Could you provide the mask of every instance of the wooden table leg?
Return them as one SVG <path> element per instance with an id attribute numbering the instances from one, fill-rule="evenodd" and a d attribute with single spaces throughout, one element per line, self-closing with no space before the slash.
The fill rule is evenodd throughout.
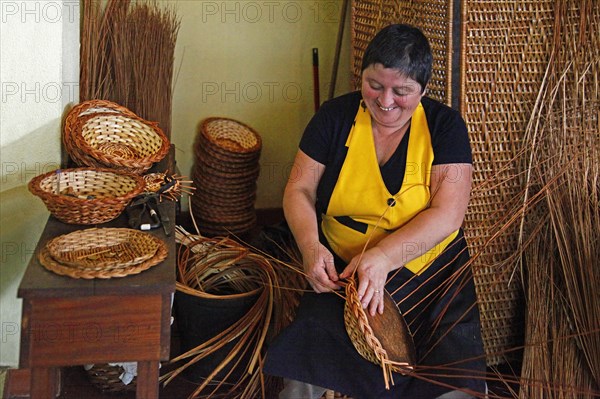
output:
<path id="1" fill-rule="evenodd" d="M 30 394 L 30 399 L 54 399 L 56 393 L 57 369 L 53 367 L 31 367 Z"/>
<path id="2" fill-rule="evenodd" d="M 137 378 L 136 399 L 158 399 L 159 395 L 159 361 L 139 361 L 137 369 Z"/>

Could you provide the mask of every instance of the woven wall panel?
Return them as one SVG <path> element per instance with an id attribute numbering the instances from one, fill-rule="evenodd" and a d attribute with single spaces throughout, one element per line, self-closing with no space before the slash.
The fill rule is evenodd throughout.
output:
<path id="1" fill-rule="evenodd" d="M 467 0 L 454 4 L 450 1 L 371 0 L 367 1 L 354 0 L 352 12 L 352 63 L 355 82 L 359 88 L 362 55 L 368 42 L 380 28 L 391 22 L 404 22 L 419 26 L 431 41 L 434 54 L 434 74 L 428 95 L 448 104 L 459 106 L 469 129 L 473 149 L 474 171 L 474 188 L 465 223 L 465 229 L 474 258 L 474 271 L 482 322 L 482 330 L 488 365 L 504 363 L 505 353 L 519 344 L 522 334 L 521 300 L 522 294 L 516 255 L 519 226 L 509 219 L 508 211 L 516 208 L 522 198 L 522 182 L 515 158 L 522 144 L 527 125 L 548 64 L 555 0 Z M 461 37 L 452 37 L 453 24 L 460 24 Z M 459 20 L 453 21 L 453 7 L 461 7 Z M 451 104 L 452 94 L 460 93 L 458 104 Z M 452 56 L 453 51 L 460 53 L 460 62 Z"/>
<path id="2" fill-rule="evenodd" d="M 430 42 L 434 56 L 433 73 L 428 86 L 428 95 L 451 106 L 452 89 L 451 91 L 452 58 L 453 0 L 433 0 L 425 1 L 403 0 L 399 1 L 381 0 L 353 0 L 352 5 L 352 42 L 351 46 L 352 58 L 352 84 L 356 89 L 360 89 L 360 77 L 362 58 L 369 42 L 381 28 L 391 23 L 405 23 L 417 26 L 424 31 Z"/>
<path id="3" fill-rule="evenodd" d="M 523 180 L 519 176 L 519 164 L 513 160 L 521 147 L 528 122 L 544 77 L 549 58 L 549 47 L 552 38 L 553 10 L 554 0 L 519 0 L 515 1 L 469 0 L 463 2 L 462 23 L 463 28 L 461 78 L 461 110 L 469 129 L 473 152 L 474 172 L 474 191 L 466 217 L 465 228 L 473 253 L 479 255 L 473 267 L 481 312 L 483 337 L 489 364 L 500 364 L 507 350 L 516 346 L 522 335 L 522 319 L 519 315 L 521 290 L 516 254 L 519 224 L 509 222 L 510 210 L 516 208 L 522 199 Z"/>

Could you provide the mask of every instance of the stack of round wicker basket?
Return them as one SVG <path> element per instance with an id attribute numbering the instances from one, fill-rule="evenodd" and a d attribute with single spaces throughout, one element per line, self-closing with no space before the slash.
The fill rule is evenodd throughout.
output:
<path id="1" fill-rule="evenodd" d="M 196 191 L 191 200 L 193 215 L 202 233 L 209 236 L 247 233 L 256 225 L 256 213 L 254 207 L 256 196 L 256 182 L 260 171 L 259 160 L 262 144 L 260 136 L 250 127 L 233 119 L 223 118 L 208 118 L 202 122 L 194 147 L 195 163 L 192 174 Z"/>

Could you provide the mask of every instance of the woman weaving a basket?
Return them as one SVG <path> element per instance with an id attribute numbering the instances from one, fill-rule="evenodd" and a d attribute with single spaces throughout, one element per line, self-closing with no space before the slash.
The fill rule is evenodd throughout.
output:
<path id="1" fill-rule="evenodd" d="M 428 41 L 418 29 L 405 25 L 391 25 L 380 31 L 366 49 L 363 60 L 361 91 L 344 95 L 324 103 L 305 129 L 294 164 L 294 173 L 285 190 L 283 206 L 286 218 L 303 257 L 304 270 L 314 291 L 303 295 L 295 320 L 270 344 L 264 369 L 267 374 L 284 377 L 285 386 L 279 398 L 319 398 L 327 388 L 358 398 L 465 398 L 481 396 L 485 389 L 485 364 L 473 279 L 468 265 L 469 255 L 461 227 L 469 199 L 471 184 L 471 152 L 465 123 L 456 111 L 424 95 L 431 74 L 432 56 Z M 384 313 L 384 293 L 389 292 L 403 314 L 416 348 L 416 362 L 412 370 L 393 374 L 393 385 L 386 389 L 380 366 L 362 357 L 355 348 L 344 324 L 344 299 L 334 293 L 356 276 L 358 283 L 356 292 L 364 311 L 372 317 Z"/>

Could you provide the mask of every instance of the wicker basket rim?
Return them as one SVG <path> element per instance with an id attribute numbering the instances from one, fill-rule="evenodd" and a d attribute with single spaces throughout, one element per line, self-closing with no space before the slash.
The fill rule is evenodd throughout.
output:
<path id="1" fill-rule="evenodd" d="M 255 152 L 262 147 L 262 138 L 253 128 L 246 124 L 232 118 L 224 117 L 209 117 L 202 121 L 200 130 L 203 138 L 219 148 L 232 153 L 248 153 Z M 227 139 L 236 143 L 240 148 L 233 151 L 229 148 L 225 149 L 220 144 L 208 131 L 209 125 L 215 122 L 223 122 L 238 126 L 243 128 L 246 134 L 250 133 L 256 141 L 255 144 L 250 147 L 245 147 L 237 141 L 233 139 Z"/>
<path id="2" fill-rule="evenodd" d="M 403 354 L 407 357 L 401 360 L 389 358 L 391 348 L 384 348 L 383 343 L 377 335 L 383 333 L 383 331 L 376 332 L 370 325 L 369 316 L 362 306 L 358 298 L 358 294 L 355 287 L 355 283 L 351 280 L 346 287 L 346 301 L 344 309 L 344 320 L 347 331 L 352 343 L 360 354 L 366 359 L 382 366 L 385 375 L 391 376 L 391 371 L 404 372 L 413 367 L 416 360 L 414 345 L 410 336 L 406 336 L 407 342 L 400 343 L 406 345 L 407 353 Z M 393 317 L 394 323 L 398 322 L 403 324 L 403 326 L 397 325 L 391 328 L 404 328 L 408 329 L 399 309 L 388 292 L 384 289 L 384 299 L 386 302 L 386 306 L 384 310 L 389 315 L 396 315 L 394 308 L 397 310 L 399 317 Z M 393 321 L 388 318 L 387 322 Z"/>
<path id="3" fill-rule="evenodd" d="M 161 144 L 157 151 L 151 154 L 134 158 L 126 158 L 104 152 L 100 149 L 93 146 L 83 134 L 80 129 L 71 129 L 70 137 L 75 143 L 77 148 L 84 153 L 92 157 L 101 161 L 105 159 L 109 162 L 125 166 L 134 161 L 138 163 L 146 163 L 150 164 L 160 161 L 166 154 L 170 146 L 170 142 L 160 127 L 156 123 L 148 121 L 136 115 L 129 115 L 118 113 L 93 113 L 78 117 L 82 123 L 74 123 L 75 127 L 79 126 L 83 129 L 96 118 L 111 117 L 117 117 L 126 118 L 144 125 L 145 130 L 144 134 L 152 134 L 154 138 L 160 140 Z M 136 138 L 140 139 L 142 136 L 136 134 Z"/>
<path id="4" fill-rule="evenodd" d="M 65 119 L 63 131 L 62 140 L 67 151 L 78 164 L 101 168 L 110 168 L 128 171 L 139 174 L 144 172 L 150 168 L 152 164 L 159 161 L 166 156 L 169 151 L 170 145 L 169 140 L 157 123 L 148 121 L 142 118 L 127 108 L 111 101 L 107 100 L 88 100 L 75 105 L 68 113 Z M 74 130 L 77 124 L 79 118 L 87 117 L 94 114 L 96 110 L 101 112 L 99 113 L 121 114 L 143 122 L 154 129 L 161 139 L 161 146 L 159 150 L 149 157 L 131 158 L 120 157 L 116 154 L 111 156 L 100 151 L 91 151 L 81 138 L 76 136 L 78 134 Z"/>

